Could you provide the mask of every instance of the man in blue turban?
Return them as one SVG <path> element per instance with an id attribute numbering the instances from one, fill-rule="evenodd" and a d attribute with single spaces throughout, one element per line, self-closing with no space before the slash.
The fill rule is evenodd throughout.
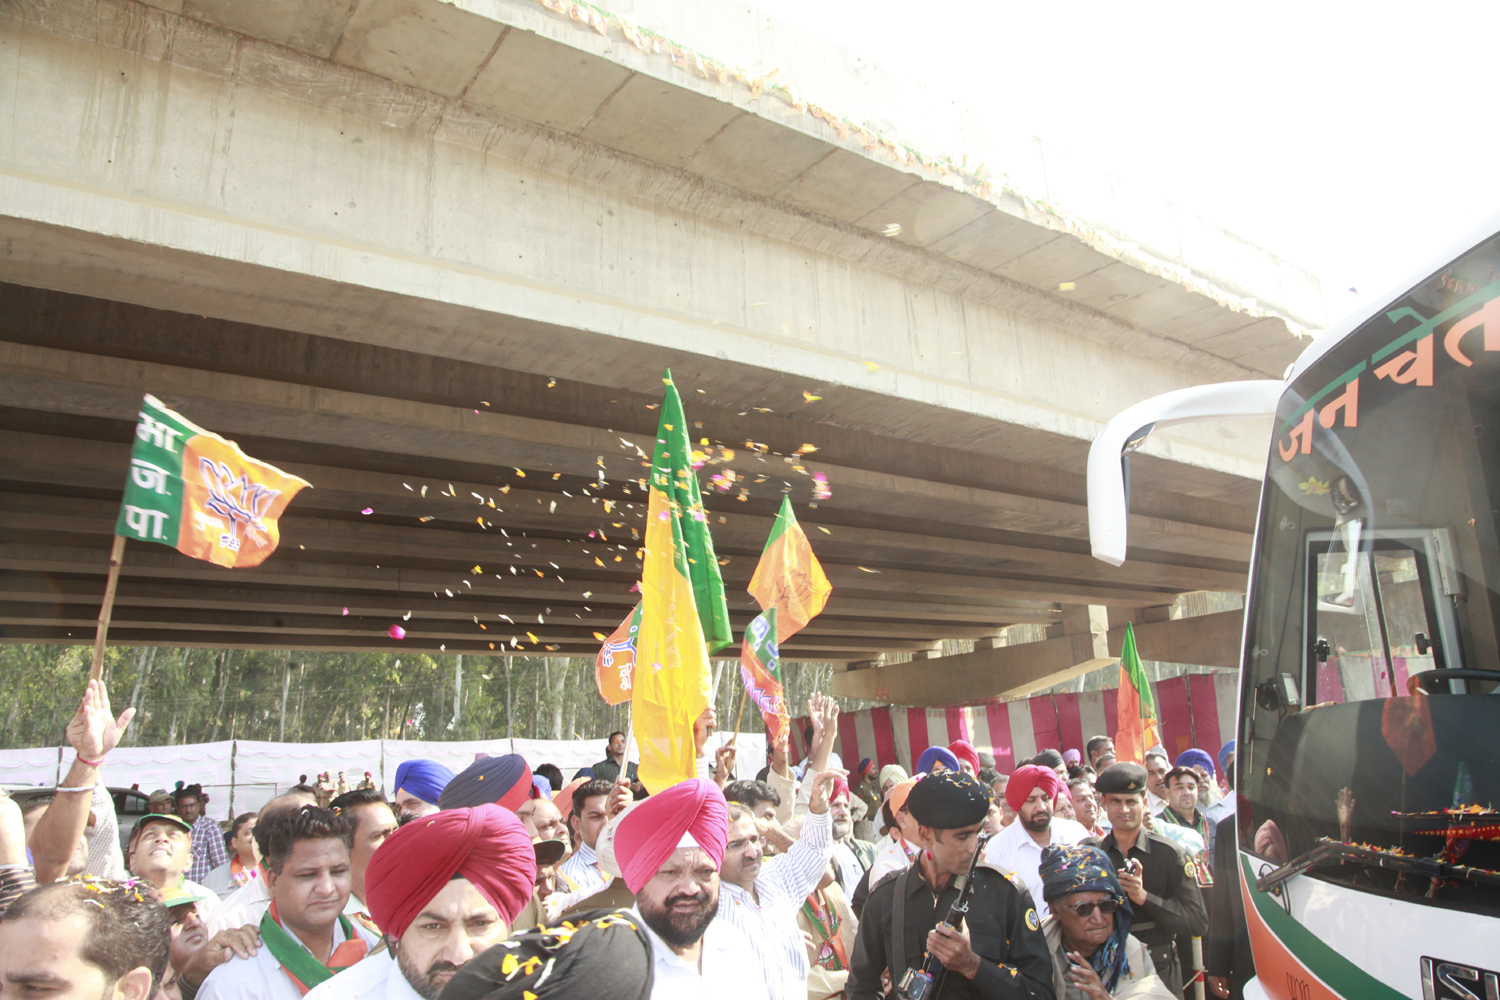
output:
<path id="1" fill-rule="evenodd" d="M 929 746 L 918 758 L 916 769 L 917 773 L 939 773 L 943 770 L 959 772 L 960 768 L 957 758 L 948 748 L 941 746 Z M 940 770 L 934 769 L 940 766 Z"/>
<path id="2" fill-rule="evenodd" d="M 392 794 L 392 801 L 397 813 L 398 822 L 404 824 L 414 819 L 439 811 L 438 802 L 443 791 L 454 776 L 452 771 L 441 764 L 429 760 L 417 759 L 403 762 L 397 767 Z"/>
<path id="3" fill-rule="evenodd" d="M 1134 915 L 1108 855 L 1097 847 L 1078 845 L 1050 845 L 1043 850 L 1040 870 L 1043 897 L 1051 911 L 1041 926 L 1054 967 L 1054 992 L 1058 998 L 1082 996 L 1097 1000 L 1116 995 L 1129 985 L 1131 997 L 1173 997 L 1156 976 L 1149 952 L 1138 939 L 1128 934 Z M 1151 976 L 1153 983 L 1139 982 Z"/>

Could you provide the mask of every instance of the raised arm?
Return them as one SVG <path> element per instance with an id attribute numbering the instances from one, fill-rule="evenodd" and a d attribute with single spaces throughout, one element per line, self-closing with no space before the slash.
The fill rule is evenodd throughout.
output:
<path id="1" fill-rule="evenodd" d="M 135 709 L 129 708 L 116 719 L 113 715 L 107 693 L 101 681 L 90 680 L 78 710 L 66 729 L 67 739 L 77 754 L 63 784 L 38 821 L 30 841 L 38 885 L 53 882 L 63 877 L 87 825 L 95 787 L 99 782 L 99 771 L 105 757 L 119 742 L 135 714 Z"/>

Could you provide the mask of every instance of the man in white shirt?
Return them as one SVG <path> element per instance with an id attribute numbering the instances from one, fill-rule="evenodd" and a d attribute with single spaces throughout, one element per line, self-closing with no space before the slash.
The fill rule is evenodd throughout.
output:
<path id="1" fill-rule="evenodd" d="M 270 902 L 270 895 L 266 885 L 265 842 L 260 828 L 277 812 L 316 805 L 316 799 L 311 793 L 289 792 L 269 801 L 259 812 L 254 836 L 261 856 L 259 877 L 254 878 L 222 900 L 218 907 L 208 911 L 207 932 L 211 938 L 224 930 L 258 925 Z"/>
<path id="2" fill-rule="evenodd" d="M 389 837 L 375 853 L 367 870 L 368 902 L 373 917 L 384 930 L 391 957 L 375 954 L 309 992 L 308 1000 L 435 1000 L 446 984 L 468 962 L 509 936 L 513 922 L 532 896 L 537 864 L 530 836 L 514 813 L 498 805 L 487 804 L 472 808 L 447 810 L 414 820 Z"/>
<path id="3" fill-rule="evenodd" d="M 830 783 L 843 772 L 828 769 L 815 775 L 807 817 L 799 838 L 785 854 L 765 862 L 755 816 L 740 803 L 730 804 L 726 851 L 722 863 L 717 916 L 744 931 L 757 954 L 759 967 L 772 973 L 766 978 L 773 1000 L 804 1000 L 809 967 L 805 943 L 796 921 L 797 913 L 823 876 L 830 858 L 831 836 L 828 795 Z"/>
<path id="4" fill-rule="evenodd" d="M 1171 766 L 1164 750 L 1158 746 L 1146 752 L 1145 765 L 1147 773 L 1147 812 L 1154 816 L 1167 804 L 1168 794 L 1164 779 Z"/>
<path id="5" fill-rule="evenodd" d="M 353 836 L 353 819 L 310 806 L 299 810 L 282 810 L 258 823 L 256 834 L 262 846 L 270 903 L 259 924 L 262 945 L 251 958 L 231 958 L 208 975 L 198 992 L 198 1000 L 299 1000 L 307 992 L 363 959 L 380 938 L 343 914 L 350 890 L 350 847 Z"/>
<path id="6" fill-rule="evenodd" d="M 599 864 L 596 852 L 597 840 L 607 820 L 607 803 L 613 787 L 610 782 L 600 779 L 592 779 L 574 790 L 572 794 L 573 801 L 569 824 L 573 844 L 577 845 L 574 854 L 559 866 L 558 871 L 569 883 L 569 892 L 592 894 L 602 889 L 610 880 Z"/>
<path id="7" fill-rule="evenodd" d="M 350 895 L 344 911 L 346 915 L 361 922 L 369 930 L 378 934 L 381 930 L 370 917 L 366 889 L 366 871 L 373 854 L 399 826 L 394 808 L 379 790 L 372 789 L 356 789 L 345 793 L 332 800 L 330 808 L 341 814 L 350 816 L 356 823 L 350 858 Z"/>
<path id="8" fill-rule="evenodd" d="M 727 841 L 728 807 L 715 783 L 697 777 L 672 786 L 630 806 L 610 822 L 596 846 L 604 871 L 621 876 L 636 899 L 634 911 L 644 924 L 652 946 L 654 975 L 651 1000 L 767 1000 L 769 994 L 763 976 L 747 974 L 758 958 L 745 934 L 728 922 L 715 919 L 720 894 L 719 871 Z"/>
<path id="9" fill-rule="evenodd" d="M 1007 871 L 1031 892 L 1040 919 L 1045 919 L 1049 912 L 1043 897 L 1040 871 L 1042 850 L 1051 844 L 1070 845 L 1079 843 L 1091 834 L 1077 822 L 1055 816 L 1055 800 L 1064 787 L 1054 768 L 1028 764 L 1011 775 L 1006 790 L 1007 799 L 1018 819 L 994 837 L 987 846 L 985 860 Z"/>

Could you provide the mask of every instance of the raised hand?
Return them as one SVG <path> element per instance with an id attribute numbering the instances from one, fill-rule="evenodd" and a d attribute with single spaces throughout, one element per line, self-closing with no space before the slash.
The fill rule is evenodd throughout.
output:
<path id="1" fill-rule="evenodd" d="M 113 715 L 108 695 L 102 681 L 90 680 L 78 709 L 66 728 L 67 739 L 79 757 L 87 761 L 100 761 L 120 743 L 137 710 L 129 707 L 117 718 Z"/>
<path id="2" fill-rule="evenodd" d="M 821 814 L 828 811 L 831 785 L 835 778 L 847 777 L 847 770 L 841 769 L 829 769 L 817 773 L 814 780 L 808 809 L 811 814 Z"/>

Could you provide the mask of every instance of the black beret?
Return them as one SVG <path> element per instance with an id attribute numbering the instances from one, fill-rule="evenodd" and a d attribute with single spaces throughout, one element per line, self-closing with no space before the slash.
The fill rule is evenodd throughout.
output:
<path id="1" fill-rule="evenodd" d="M 1095 792 L 1100 795 L 1112 793 L 1126 794 L 1131 793 L 1141 793 L 1146 791 L 1148 773 L 1143 765 L 1131 762 L 1121 762 L 1110 766 L 1097 776 L 1095 783 Z"/>
<path id="2" fill-rule="evenodd" d="M 589 1000 L 648 1000 L 652 992 L 654 958 L 651 945 L 639 923 L 641 917 L 628 911 L 596 910 L 567 919 L 556 925 L 536 928 L 494 945 L 462 966 L 440 993 L 439 1000 L 547 1000 L 588 996 Z"/>
<path id="3" fill-rule="evenodd" d="M 990 796 L 986 794 L 985 786 L 973 776 L 960 771 L 946 771 L 921 777 L 912 788 L 906 800 L 906 808 L 920 825 L 936 830 L 959 829 L 984 821 L 990 807 Z"/>

